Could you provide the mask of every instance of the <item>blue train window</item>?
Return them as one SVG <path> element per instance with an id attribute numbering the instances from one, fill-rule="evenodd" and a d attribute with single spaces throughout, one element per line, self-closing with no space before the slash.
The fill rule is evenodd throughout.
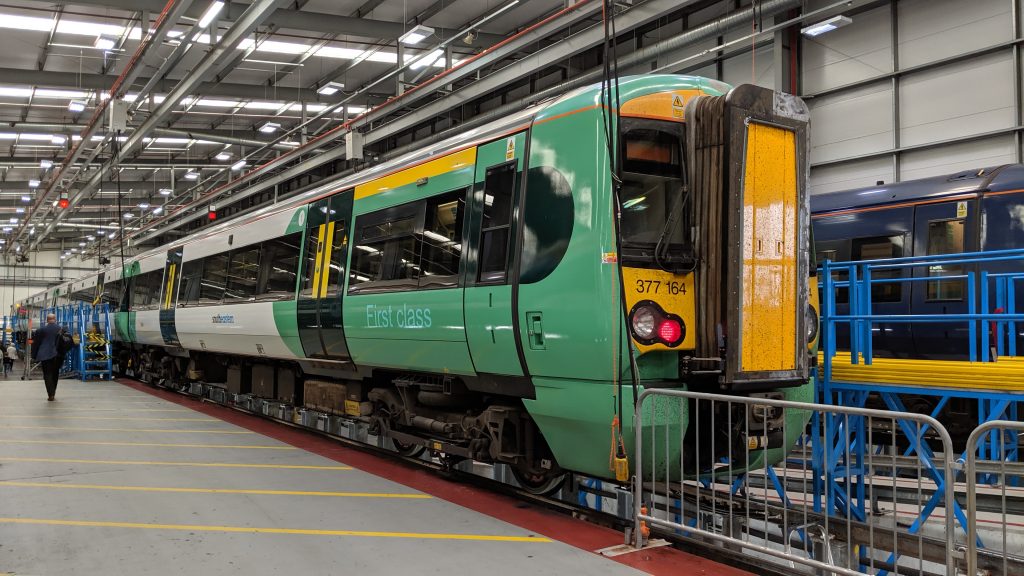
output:
<path id="1" fill-rule="evenodd" d="M 852 241 L 852 260 L 871 260 L 903 257 L 904 253 L 904 235 L 894 235 L 885 237 L 879 237 L 859 238 Z M 872 280 L 880 280 L 884 283 L 873 283 L 871 289 L 871 296 L 872 302 L 899 302 L 902 298 L 901 283 L 897 282 L 889 283 L 885 281 L 902 277 L 902 270 L 877 270 L 872 273 Z"/>
<path id="2" fill-rule="evenodd" d="M 964 251 L 965 242 L 965 220 L 946 220 L 928 222 L 928 242 L 927 255 L 960 253 Z M 964 283 L 962 279 L 928 281 L 927 289 L 927 301 L 955 301 L 963 299 Z M 928 276 L 933 277 L 963 276 L 964 271 L 962 266 L 937 264 L 928 267 Z"/>

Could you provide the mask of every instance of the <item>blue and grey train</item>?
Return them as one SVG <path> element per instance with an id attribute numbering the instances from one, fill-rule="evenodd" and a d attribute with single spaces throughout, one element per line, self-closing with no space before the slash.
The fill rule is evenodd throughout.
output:
<path id="1" fill-rule="evenodd" d="M 847 261 L 1024 248 L 1024 164 L 1008 164 L 893 184 L 879 183 L 873 186 L 811 197 L 814 242 L 817 260 Z M 873 351 L 876 356 L 932 360 L 968 358 L 968 326 L 964 323 L 917 324 L 893 323 L 873 326 Z M 871 287 L 874 314 L 955 314 L 968 312 L 966 281 L 880 283 Z M 874 273 L 873 278 L 920 276 L 951 276 L 980 271 L 976 265 L 934 266 Z M 983 268 L 991 273 L 1020 271 L 1021 261 L 985 263 Z M 848 310 L 846 290 L 840 287 L 836 294 L 836 312 L 844 315 Z M 1017 351 L 1024 350 L 1024 326 L 1017 324 Z M 1024 311 L 1024 290 L 1018 290 L 1014 304 L 1017 312 Z M 848 349 L 848 333 L 837 332 L 837 347 Z M 911 409 L 925 410 L 929 401 L 921 397 L 911 402 Z M 950 408 L 955 411 L 971 412 L 974 408 L 966 404 Z"/>
<path id="2" fill-rule="evenodd" d="M 812 196 L 811 203 L 814 240 L 818 260 L 846 261 L 1024 248 L 1024 164 L 1009 164 L 1000 166 L 962 171 L 949 175 Z M 929 359 L 965 358 L 969 350 L 966 324 L 944 324 L 894 324 L 875 326 L 873 344 L 875 353 L 883 356 Z M 875 314 L 954 314 L 967 312 L 966 287 L 964 281 L 882 283 L 871 288 Z M 927 269 L 897 270 L 876 273 L 875 278 L 891 277 L 963 275 L 970 267 L 933 266 Z M 990 272 L 1019 270 L 1021 262 L 991 262 L 984 266 Z M 838 314 L 845 311 L 846 292 L 841 290 L 836 296 Z M 1016 310 L 1024 310 L 1024 294 L 1017 293 Z M 1018 348 L 1024 350 L 1024 334 L 1018 332 Z"/>

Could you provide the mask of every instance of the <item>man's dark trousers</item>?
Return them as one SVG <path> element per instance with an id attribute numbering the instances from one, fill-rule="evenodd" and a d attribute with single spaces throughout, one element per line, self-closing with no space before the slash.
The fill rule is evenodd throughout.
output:
<path id="1" fill-rule="evenodd" d="M 41 362 L 45 385 L 48 397 L 54 397 L 58 382 L 60 368 L 61 366 L 60 357 L 58 356 Z"/>

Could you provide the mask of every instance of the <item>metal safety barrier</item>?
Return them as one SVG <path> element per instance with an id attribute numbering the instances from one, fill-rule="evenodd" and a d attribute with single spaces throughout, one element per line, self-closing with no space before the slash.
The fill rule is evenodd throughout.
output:
<path id="1" fill-rule="evenodd" d="M 744 397 L 651 388 L 640 395 L 635 412 L 635 474 L 633 488 L 635 545 L 642 546 L 645 533 L 652 529 L 723 546 L 794 571 L 819 574 L 956 574 L 956 553 L 953 546 L 956 522 L 966 522 L 954 498 L 953 444 L 943 424 L 924 414 L 798 402 L 766 397 Z M 932 450 L 907 451 L 910 435 L 930 443 Z M 683 414 L 682 422 L 667 422 L 655 414 Z"/>
<path id="2" fill-rule="evenodd" d="M 1015 489 L 1019 493 L 1024 470 L 1016 455 L 1024 432 L 1024 421 L 991 420 L 978 426 L 969 436 L 965 452 L 965 465 L 967 508 L 967 575 L 998 574 L 1004 575 L 1021 574 L 1024 569 L 1024 531 L 1017 529 L 1017 534 L 1011 534 L 1011 526 L 1017 523 L 1009 521 L 1009 502 L 1023 498 L 1022 494 L 1008 496 L 1008 490 Z M 986 489 L 982 497 L 998 503 L 990 506 L 979 505 L 979 478 Z M 979 533 L 979 512 L 986 513 L 988 529 L 984 536 Z"/>

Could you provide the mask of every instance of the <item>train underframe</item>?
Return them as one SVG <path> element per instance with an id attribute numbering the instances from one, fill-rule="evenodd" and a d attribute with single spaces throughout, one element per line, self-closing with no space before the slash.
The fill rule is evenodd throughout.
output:
<path id="1" fill-rule="evenodd" d="M 396 451 L 404 456 L 418 457 L 426 451 L 439 455 L 444 464 L 451 465 L 466 459 L 487 463 L 506 463 L 521 486 L 533 493 L 550 493 L 562 485 L 567 472 L 558 466 L 545 440 L 519 398 L 473 392 L 458 378 L 387 370 L 375 370 L 370 377 L 359 380 L 337 380 L 357 395 L 359 404 L 373 406 L 367 413 L 345 416 L 370 424 L 371 430 L 390 439 Z M 228 369 L 268 365 L 278 370 L 290 370 L 298 377 L 302 376 L 300 367 L 293 362 L 237 357 L 215 353 L 171 351 L 160 346 L 121 347 L 115 355 L 120 373 L 153 384 L 182 384 L 200 379 L 208 383 L 226 382 Z M 297 386 L 294 405 L 303 405 L 301 386 Z M 322 382 L 323 376 L 308 376 Z"/>

